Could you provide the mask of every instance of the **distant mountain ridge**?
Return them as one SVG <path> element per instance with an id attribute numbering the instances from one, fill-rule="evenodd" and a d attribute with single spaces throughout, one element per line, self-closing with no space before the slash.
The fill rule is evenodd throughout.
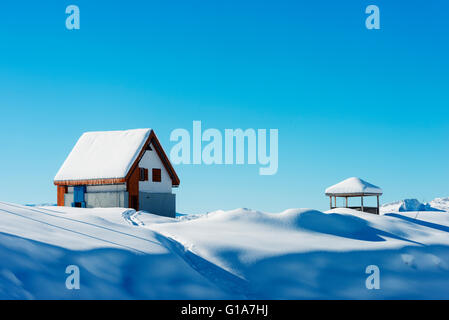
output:
<path id="1" fill-rule="evenodd" d="M 430 204 L 433 208 L 439 209 L 445 211 L 449 211 L 449 197 L 444 197 L 446 198 L 436 198 L 428 203 Z"/>
<path id="2" fill-rule="evenodd" d="M 428 211 L 445 212 L 449 212 L 449 197 L 444 198 L 437 198 L 427 203 L 422 203 L 416 199 L 406 199 L 386 204 L 382 205 L 380 209 L 382 213 L 383 212 L 398 212 L 421 211 Z"/>

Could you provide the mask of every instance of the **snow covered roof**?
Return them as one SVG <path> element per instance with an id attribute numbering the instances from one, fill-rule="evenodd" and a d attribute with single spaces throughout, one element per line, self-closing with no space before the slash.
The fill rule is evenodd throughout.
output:
<path id="1" fill-rule="evenodd" d="M 338 183 L 330 187 L 325 190 L 325 194 L 329 196 L 351 196 L 372 195 L 382 195 L 383 192 L 382 189 L 361 179 L 356 177 L 352 177 Z"/>
<path id="2" fill-rule="evenodd" d="M 152 129 L 134 129 L 136 130 L 116 131 L 92 132 L 84 133 L 79 139 L 71 152 L 54 178 L 55 182 L 64 181 L 111 179 L 121 179 L 125 178 L 136 160 L 149 137 Z"/>

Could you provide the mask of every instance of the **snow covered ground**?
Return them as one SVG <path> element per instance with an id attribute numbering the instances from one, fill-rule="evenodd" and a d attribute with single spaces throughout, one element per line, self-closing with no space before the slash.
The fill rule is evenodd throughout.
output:
<path id="1" fill-rule="evenodd" d="M 86 209 L 51 207 L 41 207 L 31 208 L 12 204 L 0 203 L 0 299 L 148 299 L 225 298 L 230 296 L 216 287 L 190 267 L 180 256 L 167 249 L 157 234 L 147 229 L 134 227 L 121 215 L 127 211 L 123 209 Z M 77 265 L 80 269 L 81 290 L 68 290 L 65 286 L 66 277 L 65 270 L 68 265 Z"/>
<path id="2" fill-rule="evenodd" d="M 449 204 L 449 198 L 433 200 L 431 206 L 445 211 L 401 211 L 399 206 L 392 206 L 380 216 L 362 213 L 349 209 L 336 209 L 325 212 L 308 209 L 290 209 L 280 213 L 267 213 L 246 209 L 239 209 L 171 219 L 125 209 L 91 209 L 48 207 L 29 207 L 0 202 L 0 299 L 80 299 L 227 299 L 317 299 L 449 299 Z M 67 265 L 79 265 L 81 276 L 81 290 L 68 290 L 65 286 Z M 371 264 L 380 268 L 380 290 L 368 290 L 365 285 L 366 269 Z"/>

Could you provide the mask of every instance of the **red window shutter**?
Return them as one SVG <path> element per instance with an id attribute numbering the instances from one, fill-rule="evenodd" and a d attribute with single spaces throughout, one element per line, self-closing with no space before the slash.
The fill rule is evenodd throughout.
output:
<path id="1" fill-rule="evenodd" d="M 155 182 L 161 182 L 161 169 L 157 169 L 153 168 L 152 171 L 152 181 Z"/>
<path id="2" fill-rule="evenodd" d="M 148 181 L 149 179 L 148 169 L 145 168 L 144 171 L 145 181 Z"/>

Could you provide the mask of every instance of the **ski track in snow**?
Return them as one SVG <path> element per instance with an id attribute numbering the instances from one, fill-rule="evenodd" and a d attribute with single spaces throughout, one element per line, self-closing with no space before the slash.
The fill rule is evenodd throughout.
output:
<path id="1" fill-rule="evenodd" d="M 232 294 L 236 298 L 242 299 L 244 298 L 249 299 L 253 296 L 249 292 L 249 287 L 247 281 L 216 265 L 192 252 L 181 243 L 170 237 L 158 232 L 155 232 L 157 239 L 169 250 L 177 254 L 190 266 L 200 274 L 213 283 L 224 290 Z M 124 219 L 134 226 L 145 226 L 144 222 L 140 221 L 136 215 L 141 213 L 134 210 L 127 210 L 122 215 Z"/>
<path id="2" fill-rule="evenodd" d="M 19 209 L 19 212 L 30 213 L 30 212 L 43 214 L 54 218 L 64 220 L 68 220 L 76 224 L 82 224 L 89 227 L 98 228 L 104 233 L 110 232 L 144 241 L 152 242 L 154 244 L 159 245 L 159 243 L 140 237 L 136 236 L 132 234 L 126 233 L 106 227 L 70 218 L 48 213 L 42 210 L 28 208 L 20 206 L 2 202 L 0 203 L 8 206 Z M 63 230 L 85 237 L 90 238 L 121 247 L 143 254 L 146 253 L 145 252 L 135 248 L 116 242 L 81 232 L 61 226 L 56 223 L 51 223 L 42 221 L 38 219 L 30 217 L 25 214 L 21 214 L 16 212 L 10 211 L 4 209 L 0 209 L 0 211 L 34 221 L 40 223 L 45 224 L 49 226 Z M 43 209 L 49 211 L 51 210 L 45 209 Z"/>
<path id="3" fill-rule="evenodd" d="M 249 286 L 247 281 L 227 271 L 215 264 L 199 256 L 187 249 L 179 242 L 171 238 L 158 233 L 156 233 L 159 240 L 169 249 L 176 253 L 185 260 L 188 265 L 189 265 L 200 274 L 219 287 L 233 295 L 233 297 L 240 299 L 250 299 L 253 297 L 249 292 Z"/>

